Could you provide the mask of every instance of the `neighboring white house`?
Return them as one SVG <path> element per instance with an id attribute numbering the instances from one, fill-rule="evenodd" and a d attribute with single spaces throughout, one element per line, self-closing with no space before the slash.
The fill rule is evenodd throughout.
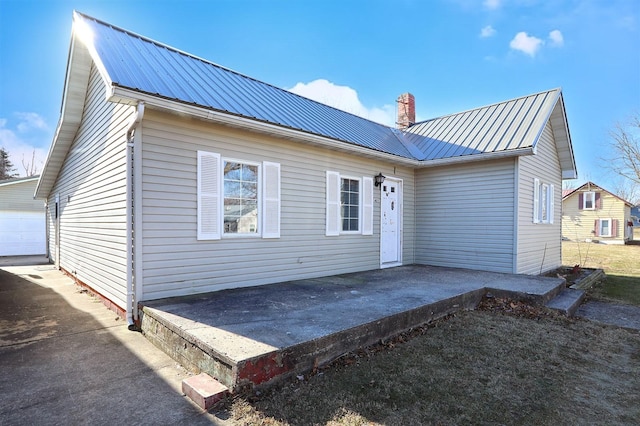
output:
<path id="1" fill-rule="evenodd" d="M 537 274 L 561 265 L 561 180 L 577 176 L 561 90 L 555 89 L 416 124 L 414 97 L 406 93 L 398 99 L 400 129 L 391 128 L 305 98 L 81 14 L 75 13 L 60 123 L 37 188 L 37 196 L 48 201 L 50 250 L 55 264 L 98 293 L 131 318 L 136 317 L 138 301 L 411 264 L 437 265 L 512 273 Z"/>
<path id="2" fill-rule="evenodd" d="M 44 255 L 46 251 L 45 206 L 43 201 L 34 199 L 34 195 L 39 176 L 19 178 L 0 181 L 0 256 L 33 255 Z"/>
<path id="3" fill-rule="evenodd" d="M 563 228 L 563 237 L 568 240 L 577 241 L 596 241 L 611 244 L 623 244 L 627 241 L 633 240 L 633 224 L 631 216 L 631 209 L 633 205 L 627 201 L 591 182 L 587 182 L 574 190 L 568 190 L 564 193 L 562 202 L 563 206 L 562 224 Z"/>

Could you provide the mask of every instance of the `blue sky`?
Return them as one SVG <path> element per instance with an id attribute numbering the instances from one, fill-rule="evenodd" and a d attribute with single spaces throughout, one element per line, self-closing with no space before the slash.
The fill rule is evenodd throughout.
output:
<path id="1" fill-rule="evenodd" d="M 613 191 L 621 184 L 615 176 L 603 169 L 601 157 L 606 156 L 608 134 L 617 121 L 624 121 L 640 110 L 640 1 L 634 0 L 321 0 L 292 1 L 224 0 L 215 1 L 121 0 L 0 0 L 0 145 L 7 149 L 17 170 L 24 176 L 23 160 L 29 162 L 35 149 L 37 167 L 41 170 L 58 121 L 74 9 L 274 85 L 282 87 L 391 125 L 395 118 L 395 98 L 406 91 L 415 95 L 418 120 L 436 117 L 562 86 L 580 179 L 575 184 L 591 180 Z"/>

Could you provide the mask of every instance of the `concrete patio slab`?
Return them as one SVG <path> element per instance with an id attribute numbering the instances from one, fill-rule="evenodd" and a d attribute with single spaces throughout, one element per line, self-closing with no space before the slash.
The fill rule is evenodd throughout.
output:
<path id="1" fill-rule="evenodd" d="M 205 372 L 218 380 L 234 392 L 246 387 L 251 388 L 268 385 L 293 375 L 308 372 L 348 352 L 394 336 L 406 330 L 463 309 L 475 309 L 486 292 L 498 297 L 507 296 L 543 305 L 565 287 L 564 279 L 495 273 L 470 270 L 412 265 L 394 268 L 295 281 L 257 287 L 229 290 L 189 297 L 173 298 L 144 303 L 141 327 L 147 338 L 184 365 L 198 372 Z"/>

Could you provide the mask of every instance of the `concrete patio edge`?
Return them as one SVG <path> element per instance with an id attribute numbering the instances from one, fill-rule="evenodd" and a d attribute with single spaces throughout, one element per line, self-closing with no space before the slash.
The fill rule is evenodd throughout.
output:
<path id="1" fill-rule="evenodd" d="M 257 389 L 270 386 L 295 375 L 305 374 L 347 353 L 395 336 L 403 332 L 461 310 L 471 310 L 476 308 L 485 294 L 490 291 L 495 297 L 507 297 L 542 305 L 559 293 L 565 286 L 564 279 L 481 273 L 480 277 L 465 270 L 435 269 L 412 269 L 396 282 L 389 284 L 387 273 L 375 271 L 343 275 L 310 282 L 283 283 L 289 287 L 269 286 L 212 294 L 215 304 L 201 297 L 196 301 L 185 302 L 181 300 L 157 301 L 142 306 L 141 328 L 147 338 L 177 361 L 195 372 L 205 372 L 224 384 L 233 393 L 247 389 Z M 319 333 L 305 334 L 297 340 L 286 341 L 290 333 L 283 330 L 291 328 L 295 334 L 296 327 L 314 327 L 327 326 L 322 321 L 346 322 L 344 314 L 357 316 L 364 299 L 365 306 L 393 305 L 396 311 L 392 311 L 386 306 L 379 312 L 373 312 L 368 319 Z M 277 309 L 267 303 L 263 307 L 255 306 L 255 311 L 246 310 L 246 306 L 254 307 L 252 296 L 268 301 L 274 291 L 281 294 L 291 291 L 296 295 L 299 309 Z M 471 285 L 456 287 L 456 279 L 477 280 Z M 408 302 L 406 308 L 394 299 L 399 292 Z M 219 312 L 213 319 L 211 309 L 222 310 L 230 304 L 229 312 Z M 229 298 L 248 298 L 241 317 L 239 311 L 243 301 Z M 235 323 L 234 314 L 248 323 L 241 326 Z M 281 338 L 269 341 L 269 328 Z M 191 308 L 192 304 L 205 303 L 198 311 Z M 311 294 L 317 286 L 319 294 Z M 414 300 L 419 296 L 425 300 Z M 351 295 L 354 300 L 346 300 Z"/>

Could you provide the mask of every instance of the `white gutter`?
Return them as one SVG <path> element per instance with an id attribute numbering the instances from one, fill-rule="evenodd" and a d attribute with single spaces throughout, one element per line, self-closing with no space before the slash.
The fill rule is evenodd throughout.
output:
<path id="1" fill-rule="evenodd" d="M 127 189 L 126 206 L 127 215 L 126 219 L 127 235 L 127 245 L 126 249 L 127 265 L 127 287 L 126 316 L 130 329 L 135 329 L 135 322 L 138 318 L 138 312 L 136 304 L 139 297 L 139 291 L 136 278 L 136 261 L 137 244 L 134 244 L 135 233 L 135 229 L 139 229 L 139 215 L 135 214 L 134 209 L 138 211 L 139 205 L 139 179 L 135 179 L 140 167 L 140 154 L 139 156 L 140 137 L 138 129 L 144 115 L 145 107 L 144 102 L 138 102 L 136 111 L 128 127 L 126 134 L 127 147 L 126 166 L 126 185 Z"/>

